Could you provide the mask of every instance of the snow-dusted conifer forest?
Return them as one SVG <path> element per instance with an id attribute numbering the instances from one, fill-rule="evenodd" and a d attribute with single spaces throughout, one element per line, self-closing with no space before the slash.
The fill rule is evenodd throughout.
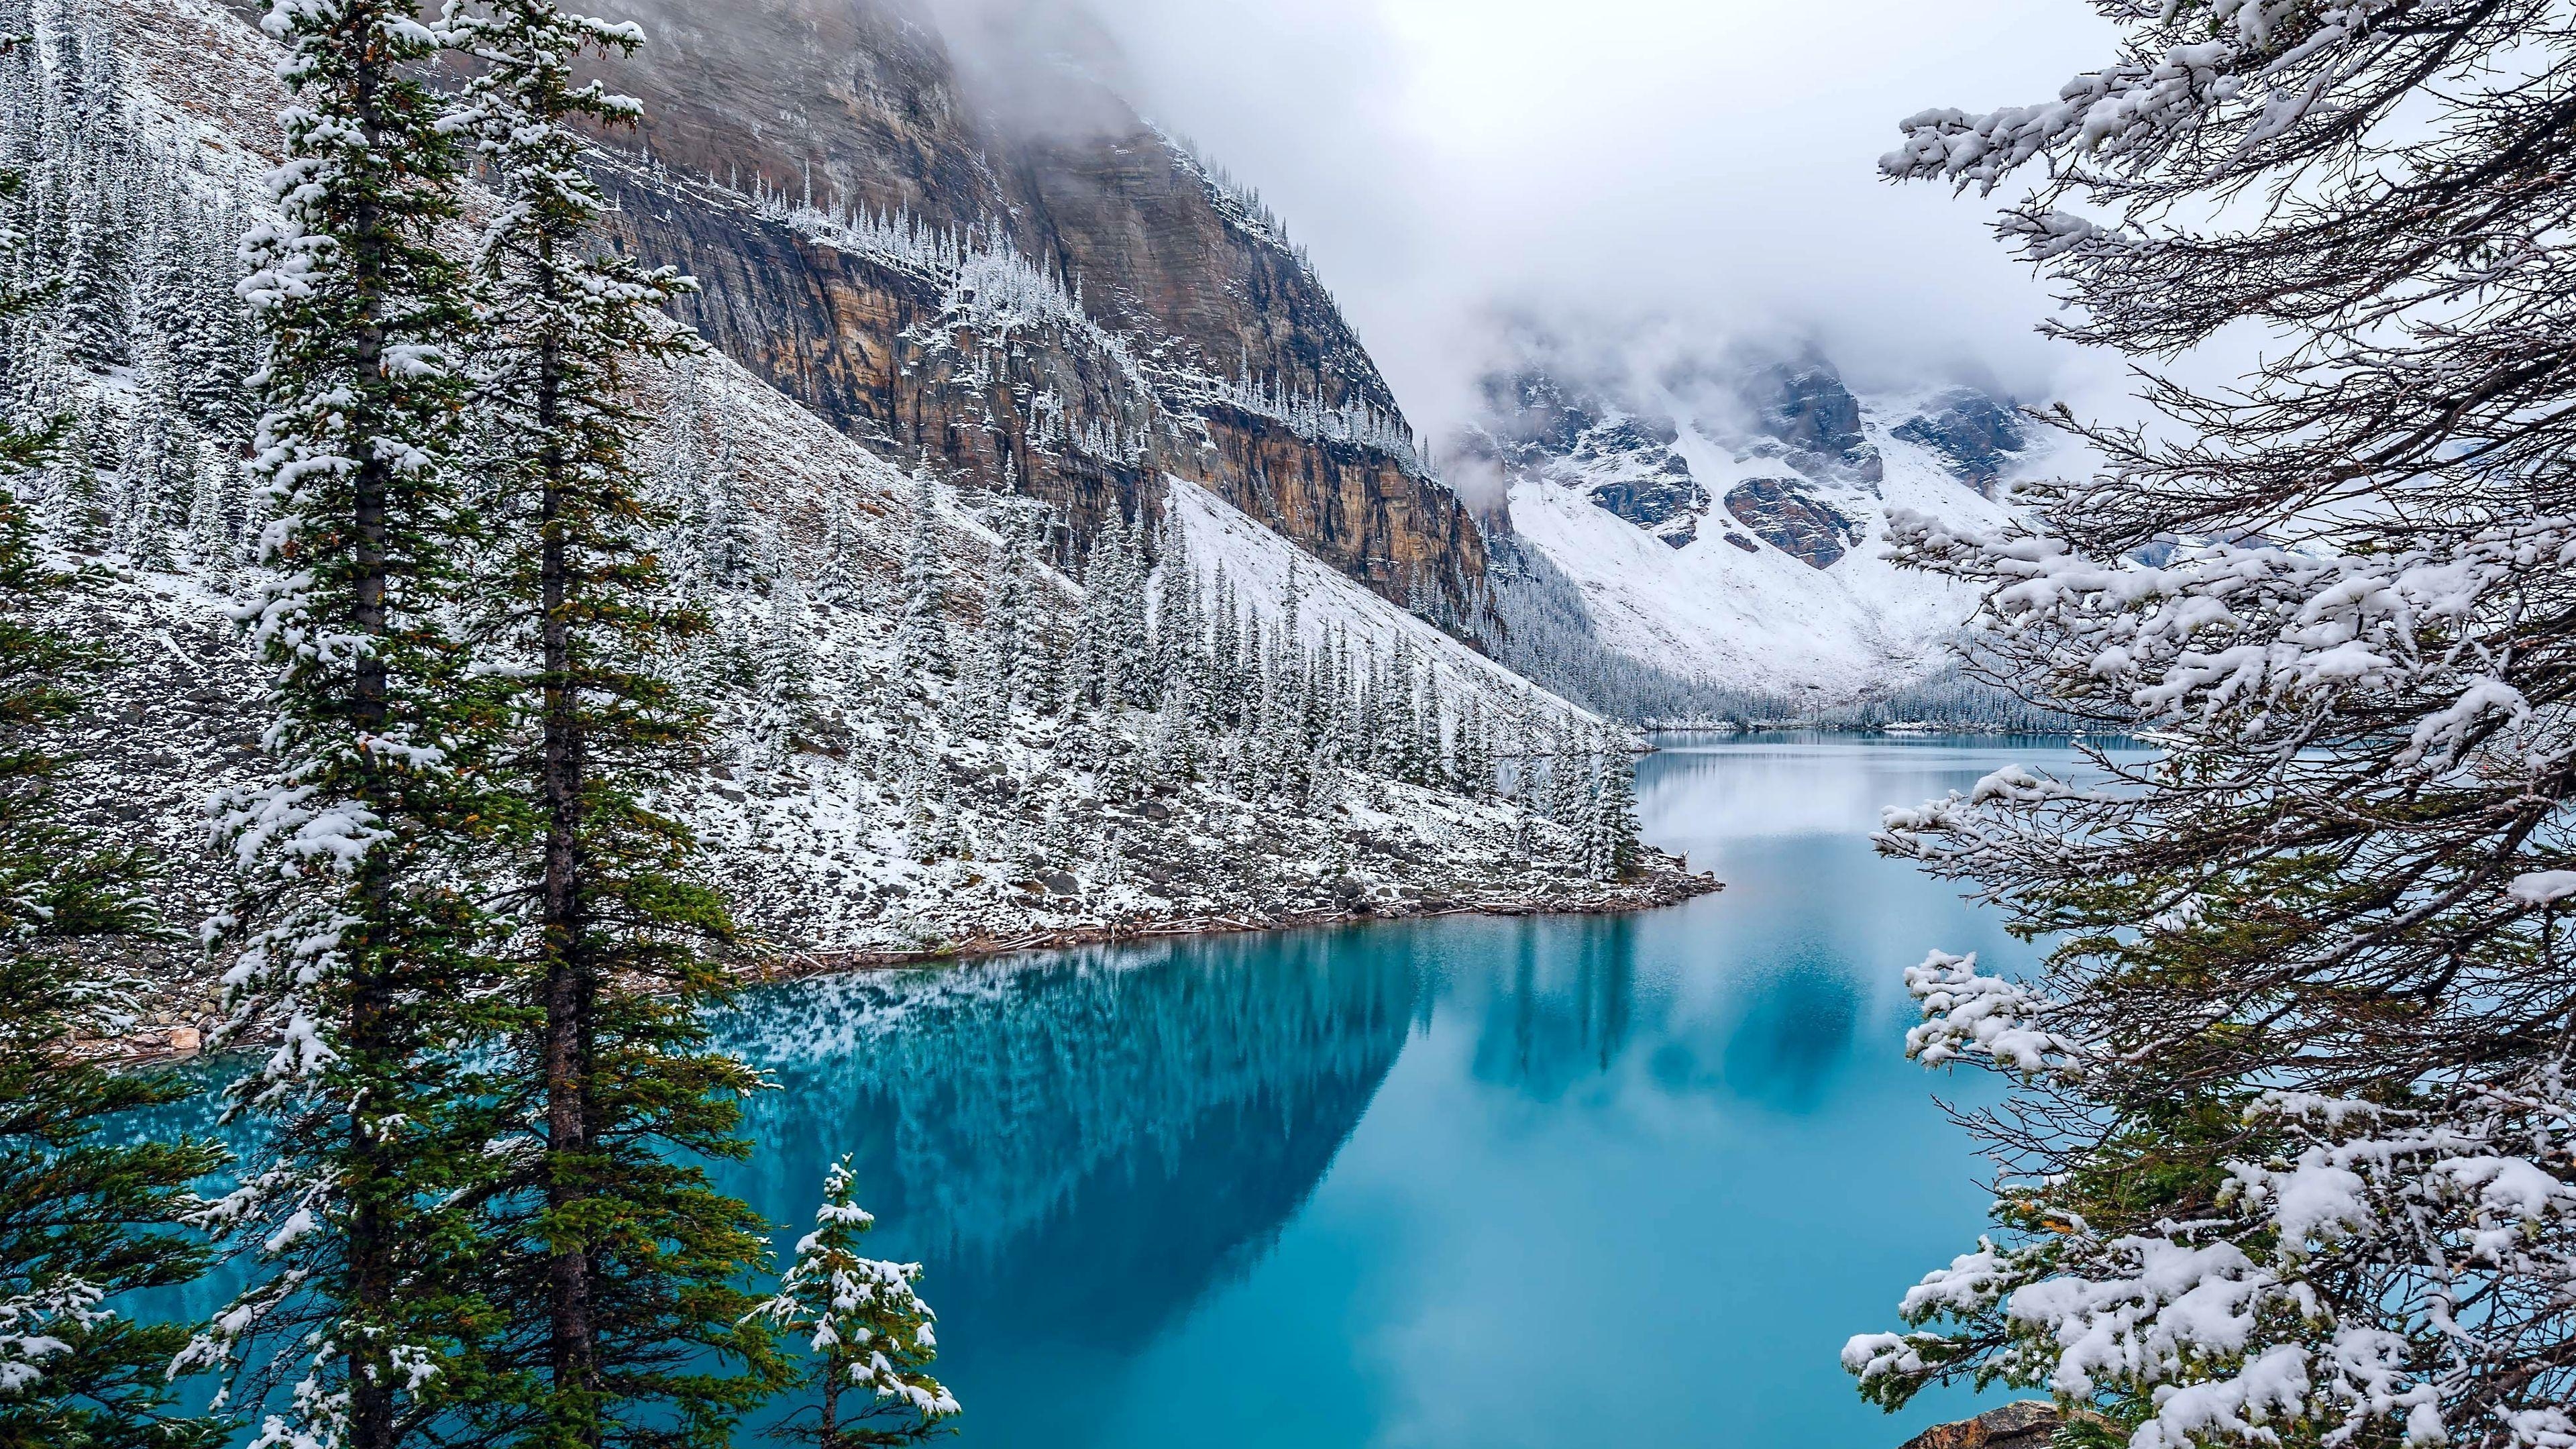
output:
<path id="1" fill-rule="evenodd" d="M 646 1420 L 713 1444 L 789 1378 L 777 1330 L 812 1336 L 824 1443 L 843 1444 L 890 1394 L 926 1429 L 957 1407 L 925 1372 L 935 1340 L 908 1271 L 849 1251 L 865 1215 L 836 1176 L 817 1232 L 767 1300 L 741 1286 L 768 1258 L 758 1222 L 695 1162 L 730 1154 L 751 1068 L 711 1044 L 706 1009 L 751 974 L 1050 942 L 1454 909 L 1622 909 L 1714 888 L 1637 840 L 1630 734 L 1524 682 L 1184 481 L 1121 499 L 1088 537 L 1013 484 L 899 469 L 754 379 L 658 312 L 691 281 L 592 245 L 604 209 L 578 128 L 631 124 L 637 105 L 572 75 L 581 57 L 632 52 L 641 35 L 528 0 L 450 7 L 431 24 L 400 0 L 273 6 L 254 41 L 217 9 L 161 14 L 95 0 L 0 3 L 7 625 L 23 648 L 7 701 L 11 815 L 12 1022 L 0 1068 L 36 1083 L 44 1183 L 77 1166 L 147 1235 L 180 1225 L 244 1246 L 249 1285 L 193 1335 L 100 1308 L 117 1292 L 184 1282 L 204 1263 L 194 1238 L 124 1251 L 0 1227 L 0 1425 L 29 1441 L 211 1442 L 231 1426 L 170 1407 L 170 1374 L 221 1378 L 269 1442 L 391 1448 L 421 1416 L 531 1441 L 602 1443 Z M 180 1049 L 252 1046 L 226 1100 L 263 1132 L 228 1193 L 201 1203 L 183 1185 L 223 1164 L 209 1146 L 84 1147 L 95 1119 L 181 1090 L 98 1072 L 100 1049 Z M 1078 287 L 992 240 L 853 215 L 828 240 L 939 274 L 945 321 L 1006 338 L 1015 325 L 1087 328 Z M 1309 434 L 1411 453 L 1400 420 L 1248 386 L 1229 398 Z M 227 128 L 196 87 L 253 59 L 275 70 L 275 131 Z M 1133 464 L 1145 454 L 1121 425 L 1089 422 L 1053 442 Z M 174 72 L 167 43 L 192 26 L 226 39 Z M 879 1317 L 843 1300 L 862 1281 L 886 1290 Z"/>
<path id="2" fill-rule="evenodd" d="M 704 353 L 638 365 L 635 455 L 660 514 L 653 540 L 674 598 L 710 622 L 673 665 L 716 722 L 702 759 L 666 788 L 775 962 L 841 961 L 1213 924 L 1247 925 L 1363 912 L 1616 903 L 1637 889 L 1605 869 L 1599 782 L 1625 771 L 1629 740 L 1365 593 L 1204 494 L 1171 518 L 1131 515 L 1084 550 L 1036 499 L 903 473 L 835 434 L 721 357 Z M 10 52 L 5 136 L 30 182 L 10 211 L 32 241 L 10 263 L 30 283 L 43 256 L 69 260 L 65 281 L 8 323 L 7 382 L 17 417 L 69 416 L 68 443 L 14 482 L 62 565 L 86 567 L 92 583 L 59 617 L 115 645 L 122 665 L 68 736 L 72 792 L 91 824 L 164 859 L 172 922 L 215 910 L 229 871 L 205 849 L 200 801 L 260 772 L 259 669 L 230 619 L 272 574 L 258 557 L 274 504 L 247 476 L 259 355 L 233 244 L 258 205 L 244 158 L 127 74 L 111 8 L 66 0 L 24 13 L 37 42 Z M 859 242 L 948 269 L 973 306 L 1071 295 L 1003 250 L 861 219 Z M 143 1004 L 129 1030 L 141 1038 L 212 1025 L 213 982 L 185 951 L 161 950 L 168 998 Z"/>

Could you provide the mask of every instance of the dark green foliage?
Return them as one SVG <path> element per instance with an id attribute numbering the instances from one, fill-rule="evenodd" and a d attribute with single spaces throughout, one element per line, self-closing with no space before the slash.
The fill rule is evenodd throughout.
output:
<path id="1" fill-rule="evenodd" d="M 666 670 L 705 621 L 681 601 L 649 543 L 663 518 L 642 499 L 628 449 L 641 420 L 625 401 L 632 360 L 682 350 L 655 310 L 686 281 L 591 249 L 602 201 L 584 172 L 574 122 L 613 125 L 632 119 L 632 103 L 573 80 L 572 65 L 586 50 L 629 51 L 640 37 L 559 12 L 549 0 L 495 0 L 455 29 L 480 66 L 464 97 L 505 205 L 477 255 L 484 324 L 474 366 L 485 494 L 504 525 L 485 590 L 484 648 L 525 665 L 515 703 L 526 743 L 495 761 L 513 796 L 513 892 L 530 926 L 516 940 L 514 992 L 529 1024 L 513 1062 L 515 1109 L 538 1134 L 505 1200 L 488 1282 L 509 1316 L 508 1362 L 533 1386 L 525 1403 L 495 1403 L 486 1415 L 538 1445 L 730 1446 L 737 1417 L 775 1391 L 785 1369 L 743 1286 L 766 1263 L 765 1222 L 711 1185 L 699 1160 L 745 1156 L 738 1101 L 763 1084 L 752 1068 L 708 1047 L 701 1011 L 731 988 L 720 956 L 736 944 L 724 902 L 702 882 L 689 832 L 650 806 L 646 793 L 696 756 L 707 727 L 702 707 Z"/>
<path id="2" fill-rule="evenodd" d="M 97 1028 L 116 1004 L 65 951 L 70 940 L 140 930 L 149 916 L 136 892 L 141 864 L 130 854 L 100 849 L 61 821 L 54 784 L 60 766 L 36 733 L 81 709 L 81 681 L 105 665 L 103 653 L 44 626 L 38 610 L 73 587 L 74 579 L 45 566 L 10 480 L 45 459 L 64 431 L 60 422 L 35 430 L 0 425 L 0 1449 L 184 1449 L 217 1441 L 217 1425 L 165 1414 L 170 1394 L 164 1368 L 186 1340 L 185 1330 L 107 1311 L 107 1300 L 125 1292 L 184 1284 L 202 1273 L 206 1253 L 178 1230 L 190 1181 L 222 1165 L 220 1150 L 190 1141 L 120 1145 L 101 1139 L 105 1118 L 191 1094 L 184 1084 L 103 1070 L 68 1054 L 76 1030 Z M 20 178 L 0 173 L 0 202 L 16 194 Z M 0 296 L 0 313 L 18 310 L 31 298 Z"/>
<path id="3" fill-rule="evenodd" d="M 498 930 L 471 876 L 499 824 L 484 769 L 502 715 L 449 626 L 471 530 L 458 502 L 457 419 L 467 391 L 457 353 L 473 322 L 463 267 L 437 246 L 438 229 L 456 219 L 463 157 L 420 73 L 438 47 L 405 0 L 334 0 L 274 12 L 299 108 L 286 113 L 287 160 L 271 181 L 282 212 L 247 239 L 255 270 L 246 286 L 270 348 L 257 467 L 276 500 L 274 573 L 256 602 L 252 636 L 273 669 L 275 775 L 230 797 L 222 823 L 251 870 L 229 934 L 234 1029 L 275 1034 L 279 1045 L 236 1090 L 239 1103 L 277 1118 L 274 1150 L 228 1207 L 254 1233 L 270 1276 L 247 1294 L 190 1359 L 293 1382 L 279 1431 L 360 1449 L 445 1440 L 464 1430 L 448 1409 L 508 1392 L 485 1352 L 498 1327 L 482 1275 L 480 1209 L 506 1164 L 487 1149 L 515 1128 L 485 1047 L 519 1020 L 493 949 Z M 245 1334 L 291 1351 L 266 1360 L 236 1343 Z"/>
<path id="4" fill-rule="evenodd" d="M 191 1181 L 222 1166 L 226 1155 L 214 1145 L 188 1140 L 119 1144 L 103 1135 L 108 1118 L 194 1095 L 195 1085 L 165 1077 L 115 1073 L 65 1055 L 74 1028 L 95 1025 L 115 1003 L 88 981 L 93 970 L 40 947 L 0 952 L 0 1337 L 0 1449 L 191 1449 L 223 1442 L 219 1423 L 171 1414 L 167 1366 L 189 1339 L 187 1328 L 98 1310 L 117 1294 L 192 1282 L 206 1267 L 207 1250 L 179 1224 L 195 1201 L 186 1191 Z M 29 1334 L 56 1340 L 58 1351 L 27 1353 Z M 65 932 L 96 923 L 57 920 Z"/>

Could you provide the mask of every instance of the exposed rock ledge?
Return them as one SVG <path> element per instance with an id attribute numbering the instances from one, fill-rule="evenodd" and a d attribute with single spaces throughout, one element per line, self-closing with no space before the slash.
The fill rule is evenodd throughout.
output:
<path id="1" fill-rule="evenodd" d="M 2054 1405 L 2043 1401 L 2014 1402 L 1971 1419 L 1935 1426 L 1907 1442 L 1901 1449 L 2047 1449 L 2062 1419 Z"/>

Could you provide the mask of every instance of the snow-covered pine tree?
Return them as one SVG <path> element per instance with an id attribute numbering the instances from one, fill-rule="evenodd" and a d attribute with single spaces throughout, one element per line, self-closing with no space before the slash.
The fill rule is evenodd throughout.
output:
<path id="1" fill-rule="evenodd" d="M 178 396 L 188 418 L 202 435 L 230 455 L 248 443 L 256 421 L 255 396 L 250 380 L 258 364 L 251 316 L 236 294 L 232 239 L 243 230 L 237 213 L 228 205 L 191 213 L 186 220 L 187 295 L 179 305 L 183 329 L 174 341 Z"/>
<path id="2" fill-rule="evenodd" d="M 230 1034 L 276 1036 L 276 1046 L 233 1087 L 238 1106 L 272 1118 L 265 1153 L 213 1221 L 249 1232 L 261 1274 L 192 1344 L 183 1364 L 249 1375 L 238 1402 L 270 1405 L 269 1440 L 392 1449 L 441 1407 L 483 1395 L 490 1315 L 472 1207 L 501 1165 L 486 1147 L 515 1129 L 506 1090 L 476 1053 L 508 1020 L 489 913 L 466 883 L 504 816 L 482 767 L 499 727 L 493 694 L 449 631 L 449 605 L 461 595 L 456 421 L 464 390 L 456 353 L 472 321 L 465 276 L 435 239 L 459 214 L 460 148 L 419 75 L 439 46 L 407 0 L 279 0 L 264 23 L 285 49 L 284 159 L 269 179 L 279 212 L 244 238 L 253 273 L 243 284 L 270 344 L 256 468 L 277 500 L 269 551 L 279 566 L 246 611 L 254 642 L 272 669 L 269 778 L 220 798 L 218 828 L 245 869 L 238 905 L 213 925 L 229 952 Z M 293 1378 L 291 1391 L 269 1398 L 273 1377 Z"/>
<path id="3" fill-rule="evenodd" d="M 1547 747 L 1544 759 L 1545 774 L 1540 793 L 1540 813 L 1558 824 L 1573 827 L 1579 823 L 1588 788 L 1587 763 L 1570 720 L 1561 717 L 1553 721 L 1547 733 Z"/>
<path id="4" fill-rule="evenodd" d="M 815 593 L 823 602 L 838 607 L 852 607 L 862 597 L 864 573 L 859 555 L 857 532 L 848 507 L 837 497 L 826 501 L 820 563 L 815 582 Z"/>
<path id="5" fill-rule="evenodd" d="M 1634 761 L 1625 732 L 1615 725 L 1605 725 L 1597 741 L 1597 786 L 1593 803 L 1593 822 L 1597 836 L 1598 878 L 1609 880 L 1623 879 L 1634 873 L 1641 859 L 1634 779 Z"/>
<path id="6" fill-rule="evenodd" d="M 69 194 L 68 231 L 59 298 L 54 307 L 59 347 L 69 360 L 98 370 L 131 361 L 129 315 L 132 304 L 132 255 L 113 187 L 95 184 Z"/>
<path id="7" fill-rule="evenodd" d="M 954 662 L 948 636 L 945 564 L 941 558 L 934 488 L 925 470 L 915 472 L 910 525 L 902 571 L 902 611 L 895 633 L 895 693 L 918 692 L 928 680 L 953 675 Z"/>
<path id="8" fill-rule="evenodd" d="M 1015 541 L 1006 538 L 997 552 L 985 596 L 980 628 L 981 734 L 995 741 L 1004 739 L 1021 698 L 1030 671 L 1028 617 L 1032 606 L 1030 566 L 1026 553 Z"/>
<path id="9" fill-rule="evenodd" d="M 812 1357 L 803 1388 L 809 1397 L 781 1426 L 785 1436 L 821 1449 L 847 1449 L 917 1443 L 942 1432 L 961 1407 L 955 1397 L 928 1372 L 936 1353 L 935 1316 L 917 1292 L 921 1265 L 868 1259 L 858 1249 L 874 1218 L 855 1204 L 848 1157 L 829 1167 L 814 1230 L 799 1241 L 775 1295 L 761 1304 L 759 1314 L 778 1329 L 803 1338 Z"/>
<path id="10" fill-rule="evenodd" d="M 115 500 L 110 486 L 101 473 L 97 457 L 108 448 L 105 425 L 94 403 L 77 412 L 63 445 L 54 451 L 49 468 L 56 476 L 51 520 L 58 536 L 72 548 L 93 552 L 103 550 L 111 540 L 116 520 Z"/>
<path id="11" fill-rule="evenodd" d="M 1423 763 L 1423 783 L 1443 789 L 1455 788 L 1451 764 L 1448 721 L 1449 710 L 1437 662 L 1425 661 L 1417 752 Z"/>
<path id="12" fill-rule="evenodd" d="M 1160 696 L 1168 698 L 1184 676 L 1196 673 L 1204 645 L 1204 629 L 1199 600 L 1199 580 L 1187 549 L 1187 538 L 1167 504 L 1161 528 L 1162 548 L 1157 564 L 1152 622 L 1155 653 L 1155 678 Z"/>
<path id="13" fill-rule="evenodd" d="M 1997 534 L 1901 518 L 1901 556 L 1984 588 L 1992 677 L 2043 703 L 2155 732 L 2155 754 L 2096 754 L 2076 779 L 2015 767 L 1890 822 L 1886 847 L 2004 907 L 2015 930 L 2060 942 L 2035 980 L 1937 953 L 1907 975 L 1925 1014 L 1907 1049 L 1928 1063 L 1984 1064 L 2020 1080 L 2013 1104 L 1978 1123 L 1999 1158 L 1998 1232 L 1906 1292 L 1908 1331 L 1855 1338 L 1844 1354 L 1868 1394 L 1892 1405 L 1943 1377 L 2043 1386 L 2105 1415 L 2103 1434 L 2136 1445 L 2560 1445 L 2576 1442 L 2576 1103 L 2570 790 L 2576 790 L 2576 470 L 2576 275 L 2565 250 L 2576 33 L 2562 4 L 2276 2 L 2108 6 L 2120 53 L 2035 106 L 1914 116 L 1884 172 L 1984 188 L 2031 178 L 1999 224 L 2070 304 L 2052 332 L 2157 364 L 2224 331 L 2267 338 L 2261 372 L 2215 392 L 2156 376 L 2152 427 L 2078 429 L 2104 460 L 2099 473 L 2040 495 L 2032 528 Z"/>
<path id="14" fill-rule="evenodd" d="M 1454 786 L 1471 798 L 1488 798 L 1494 791 L 1494 762 L 1481 695 L 1471 692 L 1456 730 Z"/>
<path id="15" fill-rule="evenodd" d="M 44 625 L 39 610 L 73 589 L 74 579 L 46 565 L 13 483 L 61 444 L 65 426 L 17 427 L 0 415 L 0 1143 L 0 1350 L 0 1443 L 16 1445 L 160 1445 L 188 1449 L 222 1442 L 218 1424 L 170 1415 L 167 1364 L 189 1339 L 185 1328 L 138 1321 L 111 1301 L 127 1294 L 180 1287 L 202 1274 L 208 1251 L 178 1229 L 194 1204 L 188 1185 L 225 1164 L 221 1150 L 192 1140 L 138 1141 L 107 1131 L 115 1117 L 193 1096 L 191 1082 L 111 1071 L 61 1050 L 76 1030 L 101 1030 L 115 994 L 59 942 L 147 928 L 138 859 L 100 846 L 67 819 L 52 783 L 64 764 L 40 733 L 83 706 L 82 680 L 104 666 L 103 653 Z M 0 322 L 34 300 L 9 284 L 25 235 L 0 220 Z M 20 174 L 0 170 L 0 208 L 21 190 Z M 25 42 L 18 32 L 0 34 L 0 63 Z"/>
<path id="16" fill-rule="evenodd" d="M 814 660 L 806 595 L 781 531 L 772 526 L 764 530 L 758 573 L 767 590 L 767 604 L 757 647 L 759 692 L 772 714 L 767 726 L 775 733 L 794 731 L 812 698 Z"/>
<path id="17" fill-rule="evenodd" d="M 729 989 L 716 955 L 734 939 L 726 904 L 698 880 L 689 832 L 647 802 L 706 735 L 704 712 L 664 670 L 704 621 L 670 606 L 630 445 L 645 421 L 628 401 L 633 361 L 687 350 L 657 309 L 690 284 L 597 244 L 605 201 L 584 166 L 581 128 L 632 125 L 638 105 L 574 74 L 588 56 L 624 57 L 643 43 L 637 27 L 566 13 L 549 0 L 485 0 L 448 9 L 446 42 L 476 62 L 451 126 L 474 140 L 501 200 L 474 256 L 479 311 L 474 398 L 497 445 L 484 460 L 507 523 L 485 623 L 487 648 L 516 667 L 516 712 L 535 738 L 498 761 L 522 812 L 512 885 L 532 916 L 510 992 L 528 1028 L 510 1067 L 514 1115 L 538 1123 L 539 1141 L 517 1157 L 486 1289 L 506 1316 L 507 1368 L 536 1385 L 523 1402 L 494 1395 L 473 1416 L 540 1444 L 715 1443 L 782 1381 L 783 1367 L 738 1283 L 763 1257 L 762 1220 L 712 1185 L 702 1162 L 744 1153 L 737 1103 L 760 1084 L 751 1067 L 709 1047 L 703 1012 Z M 784 708 L 806 691 L 805 598 L 774 530 L 762 559 L 771 610 L 762 657 L 763 689 Z"/>
<path id="18" fill-rule="evenodd" d="M 713 435 L 714 450 L 702 473 L 704 493 L 699 513 L 699 563 L 702 576 L 722 589 L 740 588 L 752 570 L 752 524 L 743 495 L 737 433 L 728 402 L 707 406 L 706 425 Z M 683 375 L 694 385 L 697 374 L 691 371 Z"/>
<path id="19" fill-rule="evenodd" d="M 186 418 L 165 400 L 157 405 L 160 421 L 146 471 L 137 488 L 142 497 L 135 519 L 137 538 L 133 551 L 137 561 L 147 567 L 171 569 L 188 546 L 187 530 L 191 507 L 207 484 L 208 474 L 197 434 Z"/>

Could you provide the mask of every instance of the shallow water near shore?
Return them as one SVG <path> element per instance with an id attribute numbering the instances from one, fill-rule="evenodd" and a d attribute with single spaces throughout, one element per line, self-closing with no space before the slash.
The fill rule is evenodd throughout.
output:
<path id="1" fill-rule="evenodd" d="M 1644 833 L 1727 882 L 1722 894 L 1642 915 L 1424 919 L 1033 954 L 959 966 L 803 980 L 751 991 L 718 1022 L 723 1040 L 773 1072 L 781 1088 L 751 1104 L 752 1161 L 720 1166 L 719 1179 L 778 1225 L 781 1249 L 805 1229 L 827 1160 L 852 1153 L 877 1255 L 921 1260 L 943 1350 L 938 1370 L 967 1408 L 954 1444 L 1062 1449 L 1782 1445 L 1885 1449 L 1981 1403 L 1963 1392 L 1930 1393 L 1892 1418 L 1858 1400 L 1836 1357 L 1849 1333 L 1895 1327 L 1894 1302 L 1920 1274 L 1972 1246 L 1986 1207 L 1980 1164 L 1934 1098 L 1987 1098 L 1982 1078 L 1931 1075 L 1903 1060 L 1903 968 L 1934 947 L 2023 963 L 2033 954 L 1946 887 L 1870 850 L 1879 810 L 1963 788 L 2006 762 L 2071 767 L 2065 742 L 1988 737 L 1668 736 L 1638 770 Z M 222 1284 L 187 1295 L 210 1308 Z"/>

